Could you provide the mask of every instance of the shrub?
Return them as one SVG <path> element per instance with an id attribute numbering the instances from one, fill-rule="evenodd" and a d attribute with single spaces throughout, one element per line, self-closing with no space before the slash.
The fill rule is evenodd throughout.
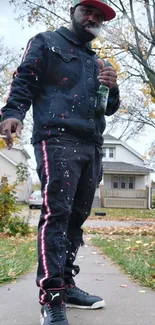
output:
<path id="1" fill-rule="evenodd" d="M 155 193 L 152 198 L 152 208 L 155 208 Z"/>
<path id="2" fill-rule="evenodd" d="M 5 232 L 10 234 L 10 235 L 14 236 L 18 234 L 22 236 L 26 235 L 30 233 L 31 233 L 31 227 L 30 227 L 28 218 L 24 219 L 23 217 L 20 217 L 17 215 L 10 217 L 6 226 L 4 229 Z"/>
<path id="3" fill-rule="evenodd" d="M 3 231 L 3 229 L 7 224 L 12 214 L 18 211 L 18 209 L 16 205 L 16 198 L 15 194 L 16 194 L 15 190 L 15 186 L 13 185 L 10 186 L 6 177 L 2 177 L 1 179 L 0 188 L 0 231 Z"/>
<path id="4" fill-rule="evenodd" d="M 12 184 L 14 185 L 9 185 L 6 177 L 2 177 L 1 179 L 0 188 L 0 232 L 4 232 L 9 233 L 9 234 L 14 236 L 18 233 L 21 235 L 25 235 L 31 232 L 31 227 L 30 227 L 28 218 L 26 219 L 22 218 L 17 215 L 14 214 L 20 211 L 20 210 L 16 202 L 16 194 L 15 188 L 17 184 L 17 183 Z"/>

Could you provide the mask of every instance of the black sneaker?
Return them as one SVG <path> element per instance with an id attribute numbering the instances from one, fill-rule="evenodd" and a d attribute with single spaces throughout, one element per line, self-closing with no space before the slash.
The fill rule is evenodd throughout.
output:
<path id="1" fill-rule="evenodd" d="M 66 307 L 64 302 L 62 298 L 62 294 L 65 298 L 65 290 L 48 290 L 47 293 L 48 303 L 47 303 L 41 307 L 40 322 L 41 325 L 69 325 L 66 315 Z"/>
<path id="2" fill-rule="evenodd" d="M 105 301 L 100 297 L 93 295 L 91 295 L 84 291 L 73 285 L 70 285 L 66 286 L 66 307 L 78 308 L 83 309 L 94 309 L 103 308 L 105 305 Z"/>

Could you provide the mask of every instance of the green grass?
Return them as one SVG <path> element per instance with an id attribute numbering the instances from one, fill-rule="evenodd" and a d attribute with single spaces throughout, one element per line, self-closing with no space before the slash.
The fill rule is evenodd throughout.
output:
<path id="1" fill-rule="evenodd" d="M 0 284 L 4 284 L 5 283 L 10 282 L 16 279 L 25 272 L 30 271 L 37 262 L 37 251 L 36 236 L 32 235 L 31 235 L 27 237 L 22 237 L 18 238 L 14 237 L 0 237 Z"/>
<path id="2" fill-rule="evenodd" d="M 125 272 L 130 275 L 135 279 L 139 280 L 139 282 L 143 285 L 150 287 L 155 290 L 155 238 L 150 236 L 146 237 L 136 237 L 134 236 L 129 238 L 125 237 L 102 237 L 98 235 L 92 238 L 92 243 L 97 247 L 101 248 L 102 252 L 108 256 L 114 261 L 118 263 Z"/>
<path id="3" fill-rule="evenodd" d="M 18 201 L 16 205 L 20 211 L 21 210 L 24 208 L 27 208 L 28 206 L 28 204 L 26 203 L 18 203 Z"/>
<path id="4" fill-rule="evenodd" d="M 91 212 L 91 217 L 95 217 L 95 212 L 97 212 L 101 211 L 102 212 L 106 212 L 106 216 L 100 218 L 104 218 L 106 220 L 127 220 L 152 219 L 155 221 L 155 210 L 137 209 L 128 209 L 110 208 L 93 208 Z"/>

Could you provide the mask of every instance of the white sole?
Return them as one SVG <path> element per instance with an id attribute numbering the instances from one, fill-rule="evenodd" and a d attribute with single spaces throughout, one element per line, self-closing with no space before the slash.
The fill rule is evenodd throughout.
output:
<path id="1" fill-rule="evenodd" d="M 40 312 L 40 325 L 44 325 L 44 318 Z"/>
<path id="2" fill-rule="evenodd" d="M 93 310 L 98 309 L 105 307 L 105 301 L 103 300 L 95 303 L 91 306 L 83 306 L 72 304 L 70 304 L 66 303 L 66 307 L 69 308 L 85 309 Z"/>

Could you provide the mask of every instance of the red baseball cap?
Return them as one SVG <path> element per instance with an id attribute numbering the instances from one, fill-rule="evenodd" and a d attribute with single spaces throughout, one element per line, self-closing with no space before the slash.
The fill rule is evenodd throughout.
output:
<path id="1" fill-rule="evenodd" d="M 113 19 L 114 17 L 115 19 L 116 13 L 112 7 L 111 7 L 107 4 L 107 0 L 74 0 L 74 5 L 75 7 L 79 5 L 85 5 L 92 6 L 98 9 L 103 13 L 104 17 L 104 21 L 109 21 Z"/>

